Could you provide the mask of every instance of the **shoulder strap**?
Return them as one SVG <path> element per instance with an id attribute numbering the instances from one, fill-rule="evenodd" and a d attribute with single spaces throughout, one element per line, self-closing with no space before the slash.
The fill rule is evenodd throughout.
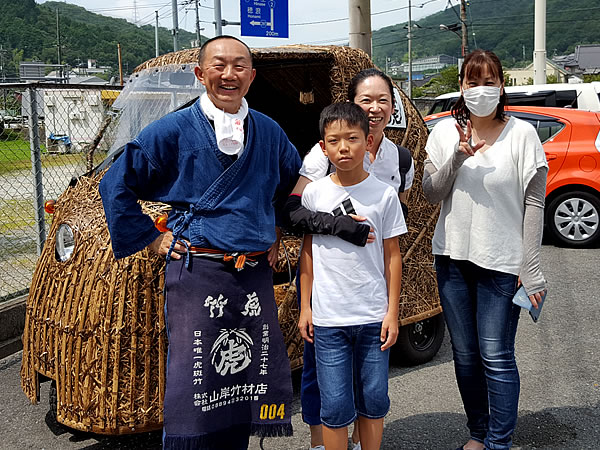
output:
<path id="1" fill-rule="evenodd" d="M 326 173 L 326 177 L 327 176 L 333 172 L 333 166 L 330 160 L 328 158 L 328 165 Z"/>
<path id="2" fill-rule="evenodd" d="M 403 146 L 397 145 L 397 147 L 399 158 L 399 170 L 401 179 L 401 183 L 399 188 L 399 192 L 404 192 L 406 173 L 409 171 L 412 164 L 412 156 L 409 150 Z"/>

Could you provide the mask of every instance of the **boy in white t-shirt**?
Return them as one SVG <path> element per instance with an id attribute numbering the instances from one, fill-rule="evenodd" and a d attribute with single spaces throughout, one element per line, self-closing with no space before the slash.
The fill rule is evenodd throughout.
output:
<path id="1" fill-rule="evenodd" d="M 321 149 L 336 168 L 335 173 L 307 185 L 302 197 L 303 206 L 313 211 L 328 212 L 335 215 L 354 214 L 366 217 L 374 236 L 363 248 L 331 235 L 305 235 L 300 265 L 301 307 L 299 327 L 304 340 L 315 343 L 318 381 L 321 394 L 321 416 L 325 446 L 328 450 L 345 449 L 347 444 L 347 426 L 358 418 L 362 448 L 367 450 L 380 448 L 383 431 L 383 419 L 389 410 L 388 375 L 389 348 L 395 343 L 398 335 L 398 315 L 402 265 L 398 236 L 407 232 L 398 196 L 393 188 L 378 180 L 362 168 L 366 147 L 372 143 L 367 116 L 358 105 L 346 102 L 333 104 L 324 109 L 320 117 Z"/>

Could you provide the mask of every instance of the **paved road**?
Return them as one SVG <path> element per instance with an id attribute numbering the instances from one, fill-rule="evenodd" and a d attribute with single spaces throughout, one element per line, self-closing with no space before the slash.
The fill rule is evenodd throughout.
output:
<path id="1" fill-rule="evenodd" d="M 517 338 L 517 354 L 522 380 L 522 390 L 518 425 L 514 438 L 515 449 L 600 449 L 600 310 L 599 249 L 574 250 L 545 245 L 542 252 L 544 273 L 549 280 L 550 293 L 539 323 L 535 325 L 523 312 Z M 453 449 L 466 441 L 465 420 L 454 378 L 449 343 L 446 339 L 439 354 L 428 364 L 414 368 L 392 368 L 389 381 L 392 409 L 386 420 L 383 449 Z M 0 449 L 160 449 L 160 433 L 121 438 L 106 438 L 70 432 L 56 425 L 50 418 L 47 405 L 48 385 L 42 385 L 42 402 L 36 406 L 31 406 L 19 387 L 20 353 L 0 361 Z M 299 397 L 296 392 L 293 408 L 294 437 L 265 439 L 263 449 L 292 450 L 308 448 L 308 430 L 300 420 Z M 252 438 L 250 449 L 260 449 L 259 440 Z"/>

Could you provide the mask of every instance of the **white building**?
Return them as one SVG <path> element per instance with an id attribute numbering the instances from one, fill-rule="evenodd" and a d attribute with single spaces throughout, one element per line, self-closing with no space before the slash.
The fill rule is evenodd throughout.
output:
<path id="1" fill-rule="evenodd" d="M 67 150 L 64 145 L 59 146 L 53 145 L 59 138 L 67 136 L 71 143 L 71 151 L 82 151 L 86 145 L 92 142 L 99 130 L 105 115 L 106 108 L 111 102 L 106 100 L 116 96 L 117 91 L 106 91 L 99 89 L 76 89 L 44 89 L 44 120 L 46 137 L 49 148 Z"/>
<path id="2" fill-rule="evenodd" d="M 506 71 L 509 75 L 509 79 L 512 86 L 519 86 L 526 85 L 529 79 L 534 79 L 534 69 L 533 62 L 524 68 L 506 69 Z M 557 83 L 567 83 L 567 72 L 552 61 L 546 58 L 546 77 L 552 75 L 556 76 Z"/>

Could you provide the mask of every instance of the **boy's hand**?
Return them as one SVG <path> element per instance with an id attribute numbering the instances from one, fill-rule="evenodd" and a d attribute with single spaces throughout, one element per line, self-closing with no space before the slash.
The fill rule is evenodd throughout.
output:
<path id="1" fill-rule="evenodd" d="M 381 350 L 384 351 L 389 348 L 394 344 L 395 344 L 399 333 L 398 322 L 398 317 L 390 314 L 388 313 L 384 318 L 382 325 L 381 334 L 380 338 L 382 343 Z"/>
<path id="2" fill-rule="evenodd" d="M 309 308 L 302 308 L 300 314 L 298 326 L 303 339 L 310 343 L 314 343 L 314 332 L 312 320 L 312 310 Z"/>
<path id="3" fill-rule="evenodd" d="M 371 225 L 366 243 L 373 243 L 375 240 L 374 228 Z M 358 222 L 362 222 L 366 220 L 366 217 L 361 216 L 353 214 L 349 214 L 348 216 L 350 217 L 354 220 Z"/>

